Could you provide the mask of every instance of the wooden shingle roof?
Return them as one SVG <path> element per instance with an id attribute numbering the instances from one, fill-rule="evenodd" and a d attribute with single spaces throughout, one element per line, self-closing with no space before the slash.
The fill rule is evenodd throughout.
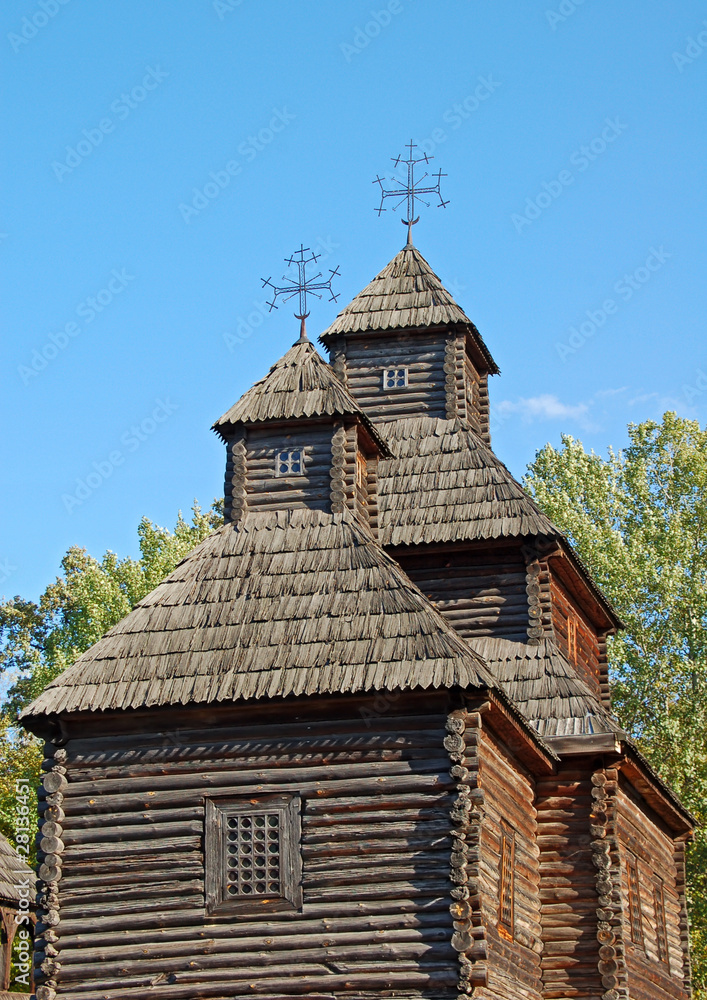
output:
<path id="1" fill-rule="evenodd" d="M 289 422 L 298 420 L 328 417 L 352 417 L 362 423 L 382 454 L 388 454 L 388 449 L 377 430 L 330 366 L 320 355 L 312 343 L 305 339 L 296 342 L 288 352 L 225 413 L 211 427 L 224 439 L 230 429 L 238 425 L 272 422 Z"/>
<path id="2" fill-rule="evenodd" d="M 235 424 L 290 420 L 323 416 L 363 416 L 361 409 L 332 369 L 307 339 L 296 342 L 263 378 L 259 380 L 225 413 L 212 426 L 219 434 L 225 428 Z"/>
<path id="3" fill-rule="evenodd" d="M 230 522 L 210 535 L 160 585 L 48 687 L 22 714 L 25 721 L 42 714 L 196 704 L 297 695 L 416 688 L 495 686 L 482 661 L 352 515 L 296 510 L 249 514 L 238 526 Z"/>
<path id="4" fill-rule="evenodd" d="M 26 888 L 29 887 L 30 898 L 34 898 L 34 889 L 35 875 L 33 871 L 18 854 L 7 839 L 0 833 L 0 902 L 5 902 L 11 905 L 19 903 L 20 897 L 20 883 L 25 886 L 25 899 L 27 898 Z"/>
<path id="5" fill-rule="evenodd" d="M 505 466 L 475 432 L 463 420 L 416 416 L 376 424 L 394 456 L 379 463 L 378 478 L 379 502 L 379 522 L 382 544 L 392 546 L 530 536 L 563 537 L 526 493 Z"/>
<path id="6" fill-rule="evenodd" d="M 408 243 L 390 262 L 341 312 L 319 339 L 324 343 L 334 335 L 383 331 L 403 328 L 412 329 L 461 325 L 468 328 L 489 366 L 490 371 L 496 373 L 498 370 L 476 327 L 450 294 L 417 248 Z"/>
<path id="7" fill-rule="evenodd" d="M 626 736 L 617 723 L 551 639 L 542 640 L 536 646 L 499 637 L 468 637 L 468 642 L 485 661 L 497 682 L 531 725 L 543 738 L 611 733 Z"/>

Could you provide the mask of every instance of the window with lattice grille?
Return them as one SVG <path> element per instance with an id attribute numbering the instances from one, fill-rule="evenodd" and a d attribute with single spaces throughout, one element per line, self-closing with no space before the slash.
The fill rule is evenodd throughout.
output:
<path id="1" fill-rule="evenodd" d="M 279 451 L 276 456 L 276 463 L 275 468 L 276 476 L 299 476 L 304 474 L 304 456 L 302 448 Z"/>
<path id="2" fill-rule="evenodd" d="M 501 828 L 501 849 L 499 863 L 499 904 L 498 927 L 503 937 L 514 938 L 514 877 L 515 855 L 515 830 L 503 821 Z"/>
<path id="3" fill-rule="evenodd" d="M 668 950 L 666 918 L 663 880 L 659 877 L 655 875 L 653 889 L 656 938 L 657 956 L 659 961 L 666 963 L 668 962 Z"/>
<path id="4" fill-rule="evenodd" d="M 393 368 L 385 369 L 383 375 L 383 386 L 386 390 L 406 387 L 408 384 L 408 371 L 407 367 Z"/>
<path id="5" fill-rule="evenodd" d="M 300 797 L 279 795 L 223 802 L 206 800 L 205 818 L 206 826 L 206 902 L 208 911 L 238 911 L 298 908 L 301 904 Z"/>
<path id="6" fill-rule="evenodd" d="M 629 917 L 631 938 L 636 947 L 644 948 L 644 943 L 638 865 L 637 858 L 629 853 L 626 864 L 628 885 Z"/>

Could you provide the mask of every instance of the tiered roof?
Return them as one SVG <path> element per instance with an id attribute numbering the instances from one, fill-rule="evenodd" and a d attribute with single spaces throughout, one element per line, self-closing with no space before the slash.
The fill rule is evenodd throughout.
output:
<path id="1" fill-rule="evenodd" d="M 23 715 L 28 720 L 44 714 L 154 707 L 345 692 L 444 687 L 502 687 L 541 736 L 617 732 L 616 724 L 550 639 L 534 646 L 494 638 L 464 640 L 381 547 L 531 537 L 565 541 L 477 433 L 462 420 L 408 417 L 373 425 L 331 368 L 303 338 L 213 426 L 225 438 L 234 427 L 330 418 L 350 418 L 363 422 L 383 455 L 378 469 L 380 545 L 352 513 L 330 514 L 307 509 L 251 514 L 214 532 L 126 617 L 44 690 Z M 472 325 L 416 248 L 408 245 L 340 315 L 324 335 L 463 324 L 478 338 Z M 497 370 L 479 337 L 491 370 Z"/>

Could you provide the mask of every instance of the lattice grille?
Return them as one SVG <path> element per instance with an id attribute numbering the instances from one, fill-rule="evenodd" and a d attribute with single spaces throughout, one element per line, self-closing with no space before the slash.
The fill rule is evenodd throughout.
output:
<path id="1" fill-rule="evenodd" d="M 408 368 L 391 368 L 384 371 L 383 385 L 385 389 L 397 388 L 401 388 L 408 385 Z"/>
<path id="2" fill-rule="evenodd" d="M 281 895 L 281 812 L 275 811 L 246 813 L 229 816 L 227 823 L 226 857 L 227 890 L 230 897 Z"/>

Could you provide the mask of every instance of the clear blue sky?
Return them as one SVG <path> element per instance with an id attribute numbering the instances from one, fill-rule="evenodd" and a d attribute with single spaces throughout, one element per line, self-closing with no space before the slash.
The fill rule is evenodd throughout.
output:
<path id="1" fill-rule="evenodd" d="M 204 506 L 222 492 L 223 450 L 209 425 L 281 356 L 298 334 L 288 309 L 263 316 L 260 278 L 283 273 L 282 259 L 303 242 L 329 255 L 325 266 L 341 266 L 340 304 L 315 303 L 309 323 L 313 335 L 399 251 L 405 235 L 396 215 L 376 216 L 374 178 L 411 137 L 435 156 L 450 206 L 424 210 L 415 242 L 481 331 L 504 373 L 492 382 L 495 449 L 519 477 L 540 446 L 568 431 L 598 451 L 625 443 L 627 422 L 660 417 L 665 408 L 707 421 L 705 222 L 707 7 L 698 0 L 623 0 L 621 4 L 570 0 L 240 0 L 6 0 L 0 14 L 5 150 L 0 218 L 4 323 L 0 593 L 36 597 L 54 576 L 69 545 L 136 554 L 136 526 L 142 514 L 168 527 L 196 496 Z"/>

